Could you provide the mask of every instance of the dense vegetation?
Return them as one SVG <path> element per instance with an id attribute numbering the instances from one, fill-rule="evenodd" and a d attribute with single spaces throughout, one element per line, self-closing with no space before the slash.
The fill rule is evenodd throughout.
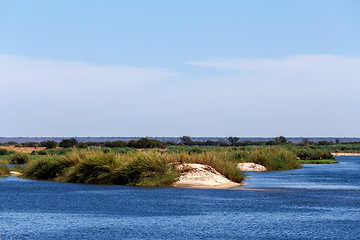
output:
<path id="1" fill-rule="evenodd" d="M 23 153 L 17 153 L 12 155 L 11 154 L 10 163 L 11 164 L 23 164 L 27 163 L 30 159 L 28 155 Z"/>
<path id="2" fill-rule="evenodd" d="M 263 165 L 269 170 L 282 170 L 298 168 L 301 166 L 296 159 L 296 155 L 291 151 L 285 148 L 280 147 L 272 148 L 268 147 L 264 148 L 249 149 L 241 148 L 209 148 L 203 151 L 199 151 L 186 147 L 183 149 L 171 149 L 164 151 L 151 149 L 147 150 L 129 151 L 118 153 L 115 151 L 109 151 L 105 152 L 101 149 L 76 150 L 68 152 L 62 155 L 47 155 L 31 162 L 29 166 L 25 168 L 25 176 L 33 179 L 63 181 L 81 183 L 112 184 L 119 184 L 149 186 L 158 186 L 171 185 L 180 176 L 181 172 L 176 166 L 180 163 L 196 163 L 208 165 L 212 167 L 229 179 L 236 182 L 242 182 L 246 176 L 235 167 L 240 162 L 255 162 Z"/>

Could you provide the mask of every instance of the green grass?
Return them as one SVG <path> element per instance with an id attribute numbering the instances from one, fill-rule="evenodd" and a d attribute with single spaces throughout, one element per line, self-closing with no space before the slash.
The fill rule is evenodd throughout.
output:
<path id="1" fill-rule="evenodd" d="M 326 159 L 322 160 L 299 160 L 297 161 L 301 164 L 329 164 L 340 163 L 336 160 L 330 159 Z"/>
<path id="2" fill-rule="evenodd" d="M 326 149 L 315 149 L 308 147 L 301 147 L 287 146 L 287 148 L 295 153 L 300 160 L 321 160 L 326 159 L 335 160 L 335 157 L 330 153 L 332 152 Z"/>
<path id="3" fill-rule="evenodd" d="M 0 164 L 5 164 L 9 163 L 10 159 L 10 155 L 0 155 Z"/>
<path id="4" fill-rule="evenodd" d="M 162 186 L 172 184 L 179 175 L 179 171 L 172 165 L 158 152 L 149 150 L 145 152 L 130 152 L 122 154 L 111 152 L 105 152 L 98 150 L 81 150 L 70 152 L 62 156 L 44 156 L 37 160 L 31 162 L 29 166 L 24 169 L 25 177 L 36 179 L 62 181 L 77 183 L 102 184 L 117 184 L 130 185 L 153 186 Z"/>

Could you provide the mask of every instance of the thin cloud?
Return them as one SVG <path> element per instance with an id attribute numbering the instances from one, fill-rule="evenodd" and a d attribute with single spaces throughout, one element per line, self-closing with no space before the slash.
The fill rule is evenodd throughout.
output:
<path id="1" fill-rule="evenodd" d="M 276 136 L 280 135 L 305 136 L 352 136 L 360 134 L 356 127 L 360 119 L 358 108 L 360 83 L 360 58 L 331 55 L 299 55 L 278 59 L 212 59 L 190 63 L 195 66 L 214 69 L 219 71 L 201 71 L 202 74 L 189 72 L 182 74 L 168 68 L 139 68 L 127 66 L 102 66 L 85 63 L 32 58 L 17 56 L 0 56 L 0 81 L 1 85 L 0 106 L 4 116 L 1 131 L 8 136 L 39 135 L 64 135 L 151 136 L 167 135 L 178 136 L 186 134 L 201 136 Z"/>
<path id="2" fill-rule="evenodd" d="M 73 83 L 103 83 L 127 85 L 142 84 L 161 81 L 166 78 L 177 75 L 179 74 L 167 68 L 145 68 L 126 66 L 116 66 L 96 65 L 82 62 L 70 61 L 59 61 L 51 59 L 41 58 L 35 58 L 19 56 L 4 55 L 0 55 L 0 83 L 9 85 L 19 83 L 25 84 L 28 83 L 33 84 L 35 83 L 42 84 Z"/>

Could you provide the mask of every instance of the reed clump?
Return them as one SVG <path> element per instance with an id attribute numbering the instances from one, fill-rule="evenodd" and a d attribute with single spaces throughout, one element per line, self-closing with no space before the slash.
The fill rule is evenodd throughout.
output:
<path id="1" fill-rule="evenodd" d="M 80 150 L 70 152 L 64 155 L 55 156 L 51 155 L 45 156 L 37 160 L 32 161 L 28 167 L 26 167 L 24 172 L 25 176 L 33 179 L 63 181 L 77 183 L 100 184 L 115 184 L 130 185 L 153 186 L 158 186 L 169 185 L 174 182 L 179 175 L 179 171 L 165 160 L 167 159 L 162 157 L 161 153 L 155 151 L 131 152 L 120 154 L 113 152 L 105 152 L 98 150 Z"/>
<path id="2" fill-rule="evenodd" d="M 0 164 L 0 177 L 3 176 L 8 176 L 10 173 L 10 169 L 6 166 L 8 165 L 3 164 Z"/>
<path id="3" fill-rule="evenodd" d="M 278 146 L 274 147 L 254 147 L 242 148 L 238 150 L 233 151 L 231 155 L 232 161 L 245 162 L 251 162 L 262 165 L 269 171 L 274 171 L 294 169 L 301 168 L 301 164 L 297 160 L 295 153 L 283 147 Z"/>

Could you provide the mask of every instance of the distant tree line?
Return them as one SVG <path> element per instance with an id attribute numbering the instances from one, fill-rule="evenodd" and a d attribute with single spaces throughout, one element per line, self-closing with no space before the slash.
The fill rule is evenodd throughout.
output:
<path id="1" fill-rule="evenodd" d="M 12 141 L 4 143 L 0 143 L 0 146 L 30 147 L 36 148 L 39 147 L 44 147 L 47 149 L 54 149 L 58 147 L 63 148 L 85 148 L 93 146 L 99 147 L 118 148 L 138 148 L 136 149 L 145 148 L 155 148 L 164 149 L 168 146 L 175 145 L 200 146 L 220 146 L 224 147 L 229 146 L 260 146 L 283 145 L 306 146 L 321 146 L 341 144 L 360 144 L 360 142 L 340 142 L 337 138 L 335 142 L 327 141 L 314 142 L 304 137 L 300 143 L 293 143 L 283 136 L 276 137 L 272 140 L 264 141 L 249 141 L 251 140 L 239 141 L 241 138 L 232 136 L 225 139 L 214 141 L 210 140 L 204 141 L 195 141 L 189 136 L 181 136 L 181 143 L 174 141 L 163 141 L 146 138 L 141 138 L 137 140 L 123 141 L 119 140 L 115 141 L 95 142 L 79 142 L 74 138 L 68 138 L 62 139 L 59 143 L 55 141 L 29 142 L 23 143 L 19 143 Z"/>

